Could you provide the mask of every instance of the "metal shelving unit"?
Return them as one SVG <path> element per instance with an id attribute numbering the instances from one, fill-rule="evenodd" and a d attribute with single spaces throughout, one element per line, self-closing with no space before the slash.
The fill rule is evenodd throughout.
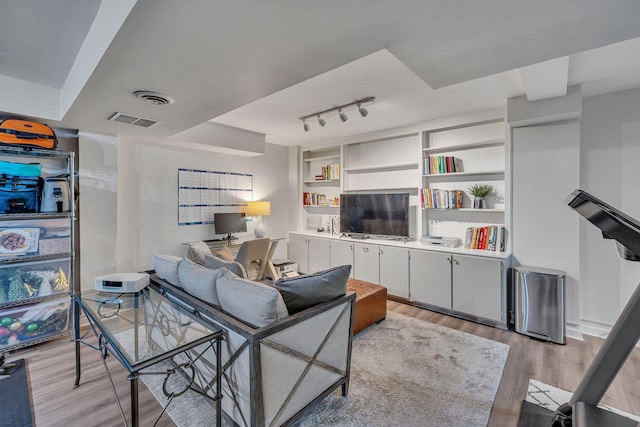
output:
<path id="1" fill-rule="evenodd" d="M 74 189 L 74 153 L 62 151 L 0 147 L 0 159 L 16 163 L 41 163 L 43 172 L 42 178 L 66 174 L 69 187 L 69 211 L 57 213 L 0 213 L 0 352 L 4 353 L 50 340 L 70 333 L 71 307 L 71 296 L 74 289 L 74 224 L 75 216 L 73 199 Z M 18 238 L 18 244 L 9 245 L 4 242 Z"/>

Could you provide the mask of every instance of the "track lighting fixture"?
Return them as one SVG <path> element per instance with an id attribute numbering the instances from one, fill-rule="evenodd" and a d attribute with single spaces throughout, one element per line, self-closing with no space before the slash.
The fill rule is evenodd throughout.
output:
<path id="1" fill-rule="evenodd" d="M 361 108 L 361 103 L 358 103 L 357 106 L 360 114 L 363 118 L 367 116 L 368 112 L 369 111 L 362 107 Z"/>
<path id="2" fill-rule="evenodd" d="M 316 117 L 320 126 L 323 127 L 326 125 L 326 121 L 321 116 L 334 111 L 337 111 L 339 117 L 342 122 L 346 122 L 348 120 L 348 116 L 342 111 L 346 108 L 353 106 L 357 106 L 360 116 L 364 118 L 368 115 L 368 110 L 362 107 L 362 104 L 371 103 L 375 102 L 375 97 L 366 97 L 356 101 L 311 114 L 298 118 L 303 121 L 303 128 L 305 132 L 309 132 L 310 127 L 306 120 L 311 118 Z"/>

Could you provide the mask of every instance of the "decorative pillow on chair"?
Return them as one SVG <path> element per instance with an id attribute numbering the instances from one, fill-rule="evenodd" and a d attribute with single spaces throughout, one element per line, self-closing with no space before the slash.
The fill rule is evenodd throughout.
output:
<path id="1" fill-rule="evenodd" d="M 282 297 L 278 290 L 264 284 L 243 279 L 222 268 L 223 273 L 218 279 L 217 284 L 218 297 L 223 310 L 240 320 L 254 327 L 263 327 L 289 316 Z"/>
<path id="2" fill-rule="evenodd" d="M 351 269 L 351 265 L 345 265 L 336 267 L 323 271 L 311 274 L 299 276 L 288 279 L 279 279 L 273 285 L 281 293 L 290 315 L 314 305 L 346 294 L 347 284 Z"/>
<path id="3" fill-rule="evenodd" d="M 159 254 L 161 255 L 155 255 L 153 261 L 153 266 L 157 276 L 175 286 L 182 287 L 179 278 L 178 269 L 182 258 L 177 256 Z"/>
<path id="4" fill-rule="evenodd" d="M 210 304 L 220 307 L 220 302 L 218 298 L 216 286 L 218 278 L 227 270 L 223 269 L 214 270 L 199 265 L 185 258 L 179 264 L 178 272 L 180 281 L 185 291 L 194 296 Z"/>
<path id="5" fill-rule="evenodd" d="M 189 244 L 188 255 L 189 259 L 196 263 L 201 265 L 205 265 L 205 255 L 210 255 L 211 251 L 207 245 L 207 244 L 202 241 Z"/>
<path id="6" fill-rule="evenodd" d="M 224 246 L 223 248 L 219 250 L 212 254 L 226 261 L 235 261 L 235 258 L 233 254 L 227 246 Z"/>
<path id="7" fill-rule="evenodd" d="M 205 262 L 205 266 L 211 269 L 216 269 L 225 268 L 243 279 L 247 279 L 247 273 L 242 265 L 234 261 L 226 261 L 222 259 L 212 255 L 205 255 L 204 262 Z"/>

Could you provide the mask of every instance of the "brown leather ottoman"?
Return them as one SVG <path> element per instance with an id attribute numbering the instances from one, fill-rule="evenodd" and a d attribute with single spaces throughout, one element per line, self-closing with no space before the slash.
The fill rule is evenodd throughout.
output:
<path id="1" fill-rule="evenodd" d="M 347 291 L 354 291 L 356 295 L 354 321 L 354 335 L 371 325 L 379 322 L 385 319 L 387 311 L 387 290 L 385 287 L 361 280 L 350 278 L 347 283 Z"/>

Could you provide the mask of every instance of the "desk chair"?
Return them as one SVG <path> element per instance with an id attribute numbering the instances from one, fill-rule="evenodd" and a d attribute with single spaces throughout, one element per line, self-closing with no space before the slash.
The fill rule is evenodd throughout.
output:
<path id="1" fill-rule="evenodd" d="M 259 273 L 256 280 L 262 280 L 266 269 L 271 242 L 271 238 L 260 238 L 243 242 L 235 258 L 235 261 L 243 265 L 248 274 L 251 265 L 255 263 L 259 263 Z"/>

